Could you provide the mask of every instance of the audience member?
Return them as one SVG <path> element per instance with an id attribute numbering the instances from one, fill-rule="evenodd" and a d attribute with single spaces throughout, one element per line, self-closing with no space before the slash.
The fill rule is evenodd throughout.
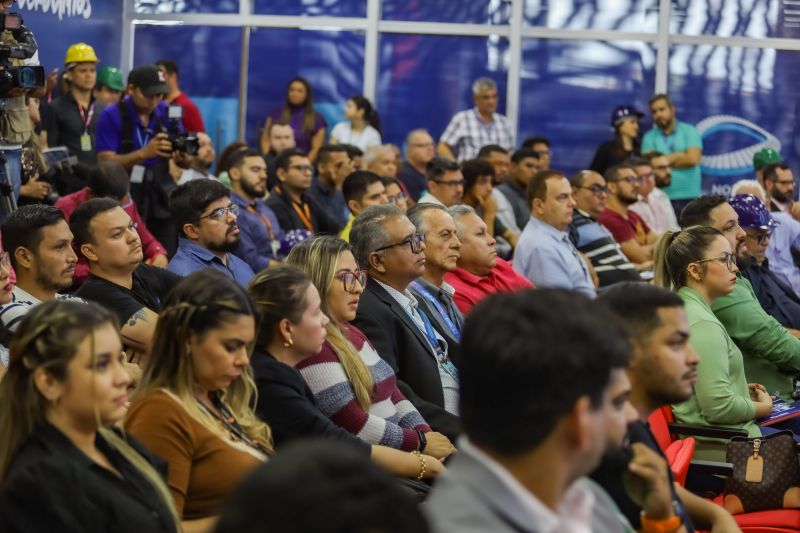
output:
<path id="1" fill-rule="evenodd" d="M 414 201 L 418 200 L 427 187 L 427 183 L 426 170 L 428 162 L 435 157 L 436 153 L 434 140 L 426 130 L 422 129 L 415 129 L 408 133 L 405 141 L 406 155 L 405 163 L 398 177 L 403 183 Z"/>
<path id="2" fill-rule="evenodd" d="M 445 207 L 449 207 L 460 203 L 464 190 L 464 181 L 459 164 L 452 160 L 437 156 L 428 162 L 426 170 L 427 180 L 427 190 L 420 198 L 418 203 L 431 203 Z"/>
<path id="3" fill-rule="evenodd" d="M 275 214 L 262 198 L 266 195 L 267 169 L 265 158 L 256 150 L 248 149 L 234 153 L 229 160 L 229 173 L 232 189 L 230 197 L 232 202 L 239 207 L 237 222 L 240 232 L 236 255 L 246 262 L 255 273 L 279 262 L 281 258 L 279 250 L 284 233 Z"/>
<path id="4" fill-rule="evenodd" d="M 636 268 L 626 257 L 608 229 L 597 221 L 604 210 L 609 190 L 603 177 L 595 171 L 583 170 L 572 176 L 571 181 L 575 206 L 572 223 L 569 228 L 570 238 L 577 249 L 589 259 L 598 277 L 599 287 L 605 287 L 623 281 L 642 281 Z"/>
<path id="5" fill-rule="evenodd" d="M 476 213 L 483 219 L 487 226 L 488 233 L 496 238 L 508 257 L 510 256 L 518 240 L 518 234 L 506 227 L 500 220 L 498 213 L 498 204 L 493 184 L 495 173 L 494 167 L 486 160 L 476 159 L 465 162 L 462 166 L 462 172 L 465 182 L 464 188 L 463 203 L 475 209 Z"/>
<path id="6" fill-rule="evenodd" d="M 247 143 L 243 141 L 235 141 L 224 148 L 219 157 L 216 164 L 217 179 L 227 187 L 231 187 L 230 179 L 228 174 L 229 166 L 229 162 L 231 158 L 236 152 L 249 149 L 249 147 Z M 270 181 L 269 166 L 268 169 L 268 187 L 271 188 Z"/>
<path id="7" fill-rule="evenodd" d="M 643 154 L 643 157 L 649 160 L 655 179 L 655 187 L 650 192 L 647 199 L 649 204 L 656 214 L 656 229 L 662 233 L 668 229 L 676 232 L 679 228 L 676 214 L 669 199 L 664 189 L 670 186 L 672 180 L 670 167 L 668 159 L 661 152 L 652 151 Z M 660 227 L 664 227 L 663 231 Z"/>
<path id="8" fill-rule="evenodd" d="M 254 469 L 272 453 L 270 430 L 251 410 L 255 391 L 250 364 L 250 345 L 255 340 L 256 325 L 254 305 L 244 289 L 219 272 L 206 269 L 183 279 L 165 299 L 153 340 L 152 355 L 145 360 L 143 375 L 134 395 L 125 423 L 126 430 L 168 463 L 168 484 L 184 531 L 212 532 L 223 503 L 246 474 Z"/>
<path id="9" fill-rule="evenodd" d="M 514 235 L 516 240 L 521 232 L 522 228 L 517 225 L 516 218 L 512 205 L 505 195 L 499 189 L 497 185 L 504 183 L 510 179 L 509 175 L 511 163 L 510 155 L 508 151 L 497 145 L 487 145 L 482 147 L 478 154 L 478 160 L 487 161 L 494 169 L 493 187 L 490 195 L 497 205 L 497 211 L 496 218 L 510 233 Z"/>
<path id="10" fill-rule="evenodd" d="M 313 168 L 306 154 L 298 149 L 287 149 L 279 154 L 275 162 L 279 185 L 275 187 L 266 202 L 276 215 L 280 225 L 284 231 L 297 230 L 306 230 L 313 233 L 321 232 L 338 233 L 342 230 L 345 224 L 340 222 L 335 218 L 321 205 L 306 193 L 311 186 Z"/>
<path id="11" fill-rule="evenodd" d="M 309 160 L 313 163 L 316 159 L 317 153 L 324 143 L 326 135 L 327 123 L 321 114 L 315 110 L 311 85 L 307 80 L 301 77 L 294 77 L 287 86 L 286 102 L 272 111 L 267 118 L 261 141 L 261 149 L 263 153 L 268 153 L 270 149 L 268 133 L 271 123 L 279 121 L 290 124 L 293 130 L 297 148 L 308 154 Z"/>
<path id="12" fill-rule="evenodd" d="M 5 532 L 59 531 L 76 533 L 86 531 L 154 532 L 171 533 L 180 531 L 174 504 L 162 477 L 161 462 L 135 440 L 113 427 L 125 416 L 131 379 L 124 366 L 125 360 L 116 320 L 112 313 L 97 305 L 51 300 L 32 310 L 20 324 L 12 349 L 10 367 L 0 386 L 0 476 L 3 480 L 1 499 L 4 512 L 0 521 Z M 47 505 L 33 505 L 45 501 Z"/>
<path id="13" fill-rule="evenodd" d="M 610 123 L 611 127 L 614 131 L 614 139 L 605 142 L 598 147 L 590 164 L 589 169 L 602 175 L 611 167 L 622 163 L 630 157 L 640 154 L 640 143 L 638 138 L 639 126 L 639 120 L 645 115 L 632 105 L 617 106 L 612 112 Z"/>
<path id="14" fill-rule="evenodd" d="M 459 162 L 475 158 L 480 148 L 488 144 L 498 144 L 509 150 L 514 146 L 514 136 L 511 124 L 507 117 L 496 112 L 498 104 L 498 93 L 496 84 L 492 79 L 484 77 L 476 80 L 472 86 L 472 97 L 475 107 L 458 113 L 451 119 L 440 139 L 437 150 L 439 155 L 451 159 L 456 159 L 457 154 Z"/>
<path id="15" fill-rule="evenodd" d="M 533 176 L 540 168 L 538 155 L 531 150 L 521 149 L 514 152 L 511 158 L 509 179 L 499 184 L 497 189 L 505 196 L 512 208 L 517 228 L 524 228 L 530 217 L 530 206 L 527 201 L 527 186 Z"/>
<path id="16" fill-rule="evenodd" d="M 258 393 L 257 414 L 272 427 L 274 441 L 278 449 L 296 439 L 322 438 L 347 444 L 354 450 L 371 457 L 373 461 L 396 475 L 413 478 L 432 478 L 442 471 L 442 464 L 432 457 L 420 454 L 408 453 L 381 445 L 370 445 L 332 422 L 316 405 L 314 395 L 296 367 L 302 361 L 319 353 L 325 341 L 328 319 L 321 310 L 322 303 L 318 292 L 304 272 L 293 265 L 283 265 L 258 273 L 249 288 L 260 316 L 254 352 L 251 360 Z"/>
<path id="17" fill-rule="evenodd" d="M 347 153 L 350 160 L 352 171 L 363 170 L 363 163 L 364 151 L 356 146 L 349 144 L 341 144 L 345 149 Z"/>
<path id="18" fill-rule="evenodd" d="M 180 169 L 181 174 L 177 181 L 177 185 L 183 185 L 183 184 L 196 179 L 216 179 L 210 170 L 214 163 L 216 155 L 213 146 L 212 141 L 208 134 L 202 132 L 197 133 L 198 149 L 196 154 L 187 156 L 187 162 L 188 168 L 184 169 Z"/>
<path id="19" fill-rule="evenodd" d="M 162 59 L 155 62 L 156 66 L 163 72 L 168 91 L 164 99 L 170 105 L 180 106 L 182 110 L 182 122 L 186 131 L 193 132 L 205 132 L 205 128 L 202 116 L 198 107 L 181 89 L 179 83 L 179 69 L 177 63 L 170 59 Z"/>
<path id="20" fill-rule="evenodd" d="M 763 148 L 753 155 L 753 166 L 757 181 L 763 185 L 764 180 L 763 179 L 764 168 L 769 165 L 778 164 L 783 164 L 784 161 L 780 154 L 775 150 L 771 148 Z"/>
<path id="21" fill-rule="evenodd" d="M 457 371 L 451 359 L 455 346 L 450 346 L 431 320 L 419 307 L 416 299 L 407 289 L 410 283 L 422 275 L 425 269 L 425 249 L 424 238 L 398 207 L 390 205 L 372 206 L 359 215 L 353 225 L 351 239 L 358 265 L 368 270 L 369 278 L 364 292 L 360 298 L 357 314 L 353 324 L 364 332 L 381 357 L 389 363 L 397 375 L 399 388 L 420 412 L 433 429 L 452 438 L 459 433 L 458 410 L 458 380 Z"/>
<path id="22" fill-rule="evenodd" d="M 209 268 L 219 271 L 238 282 L 241 286 L 246 286 L 254 274 L 253 269 L 244 261 L 232 253 L 240 245 L 240 232 L 238 222 L 239 206 L 230 199 L 231 192 L 223 185 L 214 181 L 200 180 L 187 183 L 176 188 L 170 196 L 170 210 L 176 225 L 180 232 L 178 250 L 169 263 L 168 270 L 183 277 L 199 270 Z"/>
<path id="23" fill-rule="evenodd" d="M 376 174 L 368 171 L 356 171 L 349 174 L 345 179 L 342 187 L 342 191 L 350 213 L 347 224 L 339 235 L 344 241 L 349 242 L 350 231 L 355 218 L 366 208 L 373 205 L 380 205 L 389 203 L 383 179 Z"/>
<path id="24" fill-rule="evenodd" d="M 794 207 L 794 179 L 791 169 L 784 163 L 767 164 L 762 170 L 763 176 L 763 184 L 770 200 L 769 207 L 771 212 L 781 212 L 790 214 L 796 219 L 800 219 L 799 209 Z"/>
<path id="25" fill-rule="evenodd" d="M 389 177 L 382 177 L 383 182 L 386 190 L 387 198 L 389 203 L 397 206 L 405 212 L 411 205 L 413 201 L 404 190 L 401 183 L 398 179 Z"/>
<path id="26" fill-rule="evenodd" d="M 569 238 L 568 229 L 572 221 L 575 204 L 570 183 L 561 172 L 553 170 L 538 171 L 529 182 L 527 192 L 528 203 L 531 207 L 531 216 L 520 237 L 515 254 L 514 269 L 538 286 L 571 289 L 593 298 L 596 291 L 588 266 Z"/>
<path id="27" fill-rule="evenodd" d="M 295 148 L 296 144 L 294 135 L 294 131 L 288 122 L 281 121 L 271 122 L 266 133 L 269 141 L 269 150 L 263 154 L 267 164 L 267 187 L 269 191 L 279 183 L 276 175 L 275 162 L 278 154 L 285 150 Z"/>
<path id="28" fill-rule="evenodd" d="M 382 177 L 398 178 L 400 161 L 396 155 L 392 145 L 384 144 L 385 145 L 373 146 L 365 150 L 364 161 L 364 165 L 367 170 L 375 173 Z"/>
<path id="29" fill-rule="evenodd" d="M 96 83 L 94 87 L 93 94 L 95 99 L 107 106 L 118 104 L 122 98 L 125 87 L 121 71 L 117 67 L 109 66 L 102 66 L 96 73 Z"/>
<path id="30" fill-rule="evenodd" d="M 464 205 L 458 205 L 447 209 L 455 223 L 458 238 L 461 244 L 456 270 L 444 274 L 444 280 L 454 288 L 453 300 L 460 311 L 466 315 L 483 297 L 496 292 L 510 292 L 534 286 L 529 280 L 514 271 L 510 263 L 498 257 L 495 247 L 496 241 L 488 231 L 486 224 L 472 207 Z"/>
<path id="31" fill-rule="evenodd" d="M 331 132 L 330 143 L 335 145 L 343 143 L 354 145 L 363 150 L 382 144 L 378 114 L 371 102 L 365 96 L 357 95 L 349 98 L 346 103 L 344 110 L 345 120 L 335 125 Z"/>
<path id="32" fill-rule="evenodd" d="M 316 163 L 317 175 L 308 190 L 308 195 L 314 199 L 317 204 L 325 208 L 328 212 L 342 227 L 346 225 L 349 213 L 342 190 L 344 179 L 352 172 L 351 161 L 345 148 L 341 145 L 329 144 L 321 147 L 318 153 Z"/>
<path id="33" fill-rule="evenodd" d="M 4 252 L 0 245 L 0 307 L 12 303 L 15 281 L 11 276 L 12 270 L 9 252 Z M 0 380 L 2 380 L 9 362 L 9 353 L 8 349 L 11 338 L 11 333 L 1 319 L 0 322 Z"/>
<path id="34" fill-rule="evenodd" d="M 656 188 L 656 184 L 655 173 L 649 160 L 643 157 L 634 157 L 627 160 L 625 163 L 633 168 L 637 178 L 639 180 L 637 189 L 638 195 L 637 201 L 628 207 L 629 211 L 636 213 L 651 230 L 656 236 L 660 236 L 665 231 L 669 228 L 670 221 L 666 213 L 658 210 L 661 206 L 650 202 L 650 196 Z M 670 207 L 666 210 L 674 216 L 674 211 Z"/>
<path id="35" fill-rule="evenodd" d="M 520 148 L 528 149 L 536 152 L 539 157 L 540 167 L 542 170 L 552 169 L 552 158 L 551 143 L 549 139 L 539 136 L 533 136 L 525 139 L 520 146 Z"/>

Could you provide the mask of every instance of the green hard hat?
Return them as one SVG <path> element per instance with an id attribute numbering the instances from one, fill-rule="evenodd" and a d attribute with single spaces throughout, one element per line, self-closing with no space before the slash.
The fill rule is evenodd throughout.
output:
<path id="1" fill-rule="evenodd" d="M 98 70 L 97 77 L 97 84 L 106 86 L 113 90 L 122 91 L 125 89 L 121 72 L 117 67 L 105 66 Z"/>
<path id="2" fill-rule="evenodd" d="M 753 168 L 757 171 L 768 165 L 783 163 L 783 159 L 777 151 L 771 148 L 763 148 L 754 155 L 753 160 Z"/>

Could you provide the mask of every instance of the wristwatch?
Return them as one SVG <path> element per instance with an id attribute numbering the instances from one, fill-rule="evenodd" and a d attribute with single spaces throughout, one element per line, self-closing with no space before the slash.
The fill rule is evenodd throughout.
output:
<path id="1" fill-rule="evenodd" d="M 641 524 L 643 533 L 670 533 L 680 528 L 683 523 L 679 514 L 673 514 L 670 518 L 656 520 L 648 518 L 643 510 L 641 516 Z"/>

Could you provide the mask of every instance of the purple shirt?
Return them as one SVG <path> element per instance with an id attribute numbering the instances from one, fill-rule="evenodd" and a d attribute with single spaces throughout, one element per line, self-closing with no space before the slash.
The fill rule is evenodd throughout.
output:
<path id="1" fill-rule="evenodd" d="M 120 153 L 122 138 L 122 121 L 117 105 L 110 105 L 103 110 L 98 120 L 96 134 L 96 152 L 109 152 Z M 161 118 L 161 122 L 164 127 L 169 127 L 169 121 L 166 117 L 168 105 L 162 101 L 151 116 L 147 127 L 142 126 L 138 114 L 129 95 L 123 101 L 123 105 L 126 107 L 135 129 L 132 137 L 133 143 L 132 151 L 138 150 L 146 145 L 157 131 L 156 114 Z M 159 162 L 161 158 L 156 157 L 145 161 L 143 166 L 151 166 Z M 183 130 L 180 124 L 178 129 Z"/>
<path id="2" fill-rule="evenodd" d="M 293 130 L 297 148 L 307 152 L 311 149 L 311 139 L 320 129 L 327 128 L 327 123 L 320 113 L 314 111 L 314 124 L 313 128 L 310 132 L 303 129 L 303 118 L 304 108 L 298 107 L 292 107 L 290 116 L 289 123 Z M 285 106 L 281 106 L 276 108 L 270 113 L 269 117 L 273 123 L 280 121 Z"/>

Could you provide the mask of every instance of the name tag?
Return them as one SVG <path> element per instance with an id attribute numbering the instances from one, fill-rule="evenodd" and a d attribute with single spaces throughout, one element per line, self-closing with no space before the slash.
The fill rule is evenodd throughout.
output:
<path id="1" fill-rule="evenodd" d="M 145 167 L 141 165 L 135 165 L 131 172 L 130 179 L 130 183 L 139 184 L 143 182 L 145 173 Z"/>
<path id="2" fill-rule="evenodd" d="M 80 136 L 81 150 L 87 152 L 92 151 L 92 142 L 90 134 L 84 134 Z"/>

